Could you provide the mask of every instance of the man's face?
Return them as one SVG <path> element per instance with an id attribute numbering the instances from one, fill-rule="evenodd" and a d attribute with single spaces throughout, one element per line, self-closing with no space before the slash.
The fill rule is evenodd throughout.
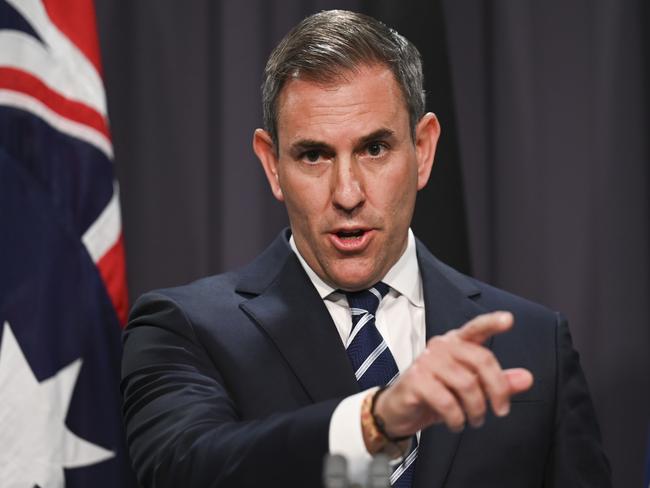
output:
<path id="1" fill-rule="evenodd" d="M 339 83 L 326 85 L 295 79 L 286 83 L 279 97 L 277 126 L 279 146 L 276 157 L 270 137 L 262 130 L 255 131 L 254 148 L 263 165 L 275 197 L 286 204 L 292 231 L 297 247 L 308 264 L 323 280 L 335 288 L 354 290 L 366 288 L 379 281 L 399 258 L 406 247 L 408 230 L 413 213 L 417 191 L 425 185 L 429 176 L 440 128 L 433 114 L 426 114 L 417 126 L 415 142 L 411 136 L 408 113 L 401 91 L 390 70 L 383 65 L 364 66 L 357 72 L 348 72 Z"/>

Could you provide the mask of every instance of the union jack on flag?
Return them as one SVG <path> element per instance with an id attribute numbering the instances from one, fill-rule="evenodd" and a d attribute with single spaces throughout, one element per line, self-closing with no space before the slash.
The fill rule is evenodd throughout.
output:
<path id="1" fill-rule="evenodd" d="M 120 334 L 128 309 L 118 187 L 114 177 L 111 145 L 92 0 L 0 0 L 0 487 L 122 487 L 135 485 L 126 455 L 121 421 L 119 386 Z"/>

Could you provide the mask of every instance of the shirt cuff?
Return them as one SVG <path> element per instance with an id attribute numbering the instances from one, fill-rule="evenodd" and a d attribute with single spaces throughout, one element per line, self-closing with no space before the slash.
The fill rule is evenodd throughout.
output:
<path id="1" fill-rule="evenodd" d="M 349 477 L 352 483 L 366 484 L 368 466 L 372 458 L 366 448 L 363 438 L 361 423 L 361 414 L 363 399 L 371 392 L 378 388 L 372 388 L 346 398 L 337 406 L 331 418 L 329 430 L 329 450 L 332 455 L 338 454 L 344 456 L 347 461 Z"/>

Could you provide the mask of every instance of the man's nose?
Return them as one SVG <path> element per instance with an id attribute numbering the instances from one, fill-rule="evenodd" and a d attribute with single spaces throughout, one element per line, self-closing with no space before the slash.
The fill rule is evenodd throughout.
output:
<path id="1" fill-rule="evenodd" d="M 352 157 L 338 158 L 334 165 L 332 195 L 332 202 L 335 207 L 346 212 L 352 212 L 363 205 L 365 198 L 365 193 L 362 175 L 359 167 Z"/>

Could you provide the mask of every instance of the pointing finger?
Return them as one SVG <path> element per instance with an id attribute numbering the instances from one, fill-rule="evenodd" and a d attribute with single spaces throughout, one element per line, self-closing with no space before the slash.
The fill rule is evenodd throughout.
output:
<path id="1" fill-rule="evenodd" d="M 481 344 L 492 336 L 506 331 L 510 329 L 514 322 L 514 318 L 510 312 L 499 311 L 486 314 L 479 315 L 455 331 L 455 332 L 460 339 L 470 341 L 477 344 Z"/>
<path id="2" fill-rule="evenodd" d="M 511 368 L 503 371 L 510 388 L 512 395 L 528 390 L 532 386 L 534 379 L 532 374 L 527 370 L 523 368 Z"/>

